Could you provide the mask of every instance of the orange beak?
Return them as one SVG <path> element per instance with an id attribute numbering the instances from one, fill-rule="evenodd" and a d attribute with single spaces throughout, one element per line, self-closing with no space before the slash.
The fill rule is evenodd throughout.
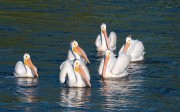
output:
<path id="1" fill-rule="evenodd" d="M 79 65 L 78 71 L 82 77 L 83 77 L 87 84 L 91 87 L 91 85 L 86 74 L 83 69 L 81 65 Z"/>
<path id="2" fill-rule="evenodd" d="M 110 49 L 109 41 L 106 30 L 102 30 L 103 33 L 105 37 L 106 41 L 107 48 Z"/>
<path id="3" fill-rule="evenodd" d="M 25 63 L 24 61 L 25 65 L 27 65 L 35 74 L 37 78 L 38 76 L 38 74 L 35 67 L 32 62 L 31 59 L 27 59 L 26 61 L 25 59 Z"/>
<path id="4" fill-rule="evenodd" d="M 105 75 L 106 70 L 107 66 L 107 64 L 109 60 L 110 57 L 108 56 L 107 55 L 104 61 L 104 65 L 103 68 L 102 77 L 106 76 Z"/>
<path id="5" fill-rule="evenodd" d="M 131 44 L 126 42 L 126 44 L 124 48 L 123 52 L 126 53 L 130 45 Z"/>
<path id="6" fill-rule="evenodd" d="M 83 49 L 78 46 L 76 47 L 75 48 L 74 46 L 73 51 L 80 55 L 90 64 L 90 62 L 86 54 Z"/>

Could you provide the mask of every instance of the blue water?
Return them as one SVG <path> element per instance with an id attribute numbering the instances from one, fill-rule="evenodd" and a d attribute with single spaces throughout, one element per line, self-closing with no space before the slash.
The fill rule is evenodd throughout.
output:
<path id="1" fill-rule="evenodd" d="M 159 111 L 175 112 L 180 109 L 180 53 L 179 47 L 180 35 L 180 1 L 174 1 L 139 0 L 131 1 L 126 0 L 120 1 L 59 1 L 30 1 L 18 0 L 19 1 L 10 0 L 6 1 L 0 1 L 0 111 L 48 111 L 123 111 L 127 111 L 131 112 L 135 111 L 155 112 Z M 120 47 L 124 44 L 126 36 L 131 34 L 132 38 L 140 40 L 144 43 L 146 53 L 144 61 L 139 63 L 131 63 L 128 68 L 129 76 L 120 79 L 108 80 L 102 80 L 97 71 L 102 57 L 98 55 L 94 44 L 97 36 L 100 32 L 100 25 L 104 22 L 107 26 L 107 32 L 116 31 L 118 38 L 116 55 Z M 60 84 L 59 79 L 59 65 L 67 58 L 67 54 L 69 47 L 70 40 L 77 40 L 81 48 L 83 48 L 89 58 L 91 63 L 88 67 L 90 71 L 92 88 L 68 88 L 66 84 Z M 29 53 L 33 62 L 38 67 L 39 78 L 35 79 L 23 78 L 15 78 L 13 75 L 14 67 L 17 61 L 22 59 L 25 52 Z"/>

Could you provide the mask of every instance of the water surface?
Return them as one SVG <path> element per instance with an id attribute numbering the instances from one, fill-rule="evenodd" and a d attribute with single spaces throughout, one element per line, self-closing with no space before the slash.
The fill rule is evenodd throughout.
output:
<path id="1" fill-rule="evenodd" d="M 180 57 L 179 43 L 180 21 L 180 1 L 161 1 L 151 0 L 147 1 L 143 0 L 129 1 L 126 0 L 122 1 L 73 1 L 69 2 L 56 0 L 52 1 L 26 1 L 2 0 L 0 3 L 0 85 L 0 110 L 3 111 L 86 111 L 144 111 L 148 112 L 161 111 L 176 111 L 180 109 L 180 71 L 179 67 Z M 131 63 L 128 68 L 129 76 L 120 79 L 108 80 L 102 80 L 97 71 L 100 61 L 102 57 L 98 55 L 94 44 L 97 36 L 100 32 L 100 26 L 104 21 L 107 25 L 107 32 L 116 31 L 118 38 L 116 54 L 123 44 L 127 35 L 131 34 L 134 39 L 141 40 L 144 44 L 146 52 L 144 61 L 139 63 Z M 60 84 L 59 79 L 59 65 L 67 58 L 67 54 L 70 40 L 77 40 L 79 44 L 87 54 L 91 62 L 88 66 L 91 76 L 91 82 L 92 88 L 68 88 L 66 84 Z M 38 67 L 39 79 L 23 78 L 14 78 L 13 73 L 15 64 L 18 60 L 22 60 L 24 52 L 30 53 L 33 63 Z"/>

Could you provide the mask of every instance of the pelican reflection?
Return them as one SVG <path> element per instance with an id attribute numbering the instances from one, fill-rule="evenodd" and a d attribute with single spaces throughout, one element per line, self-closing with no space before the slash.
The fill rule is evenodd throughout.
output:
<path id="1" fill-rule="evenodd" d="M 60 103 L 61 101 L 60 105 L 62 106 L 71 107 L 79 107 L 83 105 L 84 107 L 85 105 L 86 104 L 84 103 L 89 102 L 90 98 L 89 100 L 89 96 L 91 96 L 91 88 L 63 88 L 60 92 Z"/>
<path id="2" fill-rule="evenodd" d="M 16 90 L 18 94 L 18 96 L 20 100 L 20 101 L 28 103 L 36 102 L 38 101 L 36 93 L 37 91 L 38 79 L 36 78 L 17 78 L 16 81 L 17 85 Z"/>
<path id="3" fill-rule="evenodd" d="M 140 90 L 140 89 L 135 87 L 140 86 L 141 83 L 135 83 L 137 82 L 133 80 L 128 76 L 126 77 L 125 77 L 117 79 L 104 79 L 103 82 L 103 87 L 101 88 L 101 92 L 102 96 L 105 96 L 104 100 L 102 104 L 102 108 L 103 106 L 104 110 L 108 110 L 111 111 L 113 107 L 114 108 L 116 107 L 120 107 L 124 108 L 124 107 L 128 108 L 128 106 L 136 105 L 134 104 L 138 102 L 138 101 L 133 99 L 133 96 L 137 94 L 136 91 Z"/>

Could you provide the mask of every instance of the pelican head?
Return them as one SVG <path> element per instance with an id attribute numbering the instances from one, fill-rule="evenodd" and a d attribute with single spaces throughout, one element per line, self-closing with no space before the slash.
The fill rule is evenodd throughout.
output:
<path id="1" fill-rule="evenodd" d="M 37 78 L 38 76 L 38 75 L 37 71 L 30 58 L 30 55 L 27 53 L 25 53 L 23 57 L 24 59 L 24 64 L 27 65 L 35 74 Z"/>
<path id="2" fill-rule="evenodd" d="M 30 55 L 27 53 L 25 53 L 23 57 L 24 59 L 25 60 L 30 59 Z"/>
<path id="3" fill-rule="evenodd" d="M 131 41 L 131 35 L 128 35 L 126 38 L 126 43 L 130 43 Z"/>
<path id="4" fill-rule="evenodd" d="M 74 63 L 74 69 L 75 73 L 78 73 L 82 76 L 80 77 L 84 77 L 83 78 L 90 87 L 91 87 L 91 85 L 88 79 L 87 75 L 83 69 L 82 65 L 81 67 L 81 62 L 79 60 L 75 60 Z"/>
<path id="5" fill-rule="evenodd" d="M 108 49 L 110 48 L 109 41 L 106 29 L 106 25 L 107 24 L 103 23 L 101 25 L 101 31 L 104 36 L 106 40 L 106 44 Z"/>
<path id="6" fill-rule="evenodd" d="M 106 31 L 106 25 L 107 24 L 103 23 L 101 25 L 101 29 L 102 33 L 104 31 Z"/>
<path id="7" fill-rule="evenodd" d="M 79 46 L 77 41 L 73 40 L 70 45 L 71 45 L 71 48 L 73 52 L 81 56 L 90 64 L 90 62 L 86 54 L 83 49 Z"/>
<path id="8" fill-rule="evenodd" d="M 110 57 L 111 55 L 111 51 L 110 50 L 106 50 L 105 55 L 105 57 Z"/>
<path id="9" fill-rule="evenodd" d="M 110 50 L 106 50 L 105 54 L 105 58 L 104 63 L 102 76 L 104 77 L 105 75 L 106 70 L 107 66 L 109 60 L 111 55 L 111 51 Z"/>
<path id="10" fill-rule="evenodd" d="M 78 42 L 74 40 L 72 40 L 70 44 L 72 49 L 73 48 L 74 48 L 78 46 Z"/>
<path id="11" fill-rule="evenodd" d="M 126 38 L 126 44 L 123 51 L 124 52 L 126 53 L 130 45 L 131 41 L 131 35 L 128 35 Z"/>

